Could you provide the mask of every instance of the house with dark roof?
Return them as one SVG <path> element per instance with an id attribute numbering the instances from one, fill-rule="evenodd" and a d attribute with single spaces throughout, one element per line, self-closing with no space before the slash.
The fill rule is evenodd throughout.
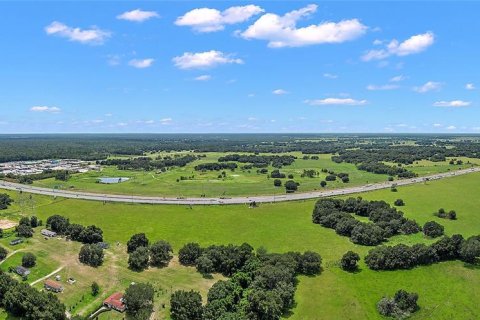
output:
<path id="1" fill-rule="evenodd" d="M 19 275 L 23 277 L 25 277 L 29 275 L 30 274 L 30 270 L 29 269 L 22 266 L 18 266 L 15 268 L 15 272 Z"/>
<path id="2" fill-rule="evenodd" d="M 51 291 L 57 293 L 62 292 L 64 289 L 62 285 L 59 282 L 48 279 L 44 282 L 44 287 L 46 290 Z"/>
<path id="3" fill-rule="evenodd" d="M 53 237 L 57 236 L 57 233 L 53 231 L 46 229 L 42 229 L 41 232 L 42 235 L 48 237 Z"/>
<path id="4" fill-rule="evenodd" d="M 119 312 L 123 312 L 126 310 L 126 306 L 124 302 L 123 293 L 119 292 L 115 292 L 117 293 L 114 293 L 106 299 L 104 300 L 103 305 L 108 308 L 115 310 Z"/>
<path id="5" fill-rule="evenodd" d="M 17 245 L 23 242 L 23 239 L 19 238 L 17 238 L 15 239 L 10 241 L 9 244 L 13 246 L 16 245 Z"/>

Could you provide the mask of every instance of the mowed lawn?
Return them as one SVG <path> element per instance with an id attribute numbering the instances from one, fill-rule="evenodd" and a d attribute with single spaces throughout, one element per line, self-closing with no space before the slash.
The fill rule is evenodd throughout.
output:
<path id="1" fill-rule="evenodd" d="M 271 252 L 301 251 L 310 250 L 316 251 L 322 254 L 324 270 L 318 277 L 300 277 L 296 295 L 296 305 L 288 319 L 380 319 L 375 307 L 376 302 L 384 295 L 392 295 L 400 288 L 417 292 L 421 309 L 411 318 L 416 319 L 480 319 L 480 311 L 476 305 L 480 292 L 480 268 L 468 265 L 458 261 L 441 263 L 403 271 L 377 272 L 369 270 L 362 261 L 360 272 L 352 274 L 342 271 L 338 266 L 338 261 L 346 250 L 354 250 L 364 257 L 370 248 L 352 244 L 347 238 L 336 235 L 334 231 L 311 223 L 311 214 L 314 201 L 290 202 L 271 204 L 262 204 L 254 210 L 242 205 L 228 206 L 167 206 L 116 204 L 73 200 L 49 200 L 45 197 L 35 196 L 42 205 L 37 208 L 37 215 L 44 220 L 51 214 L 67 215 L 73 223 L 95 224 L 104 229 L 106 240 L 111 243 L 121 242 L 122 247 L 131 235 L 138 232 L 145 232 L 152 239 L 164 239 L 170 242 L 176 251 L 188 242 L 194 241 L 204 245 L 248 242 L 255 248 L 262 246 Z M 391 203 L 401 197 L 407 205 L 402 208 L 408 218 L 415 219 L 421 224 L 434 219 L 444 225 L 448 235 L 459 233 L 468 236 L 480 233 L 480 197 L 480 173 L 466 175 L 400 188 L 395 194 L 388 189 L 362 194 L 365 199 L 382 199 Z M 402 243 L 433 242 L 419 234 L 412 236 L 399 236 L 391 239 L 390 244 Z M 458 220 L 452 221 L 435 218 L 432 213 L 440 208 L 457 210 Z M 126 256 L 118 254 L 119 265 L 125 264 Z M 15 206 L 5 212 L 14 215 Z M 108 275 L 107 268 L 99 271 Z M 177 273 L 177 280 L 182 273 Z"/>
<path id="2" fill-rule="evenodd" d="M 174 168 L 165 172 L 147 171 L 119 170 L 114 166 L 104 166 L 100 172 L 92 171 L 82 174 L 75 174 L 66 182 L 58 181 L 53 178 L 33 182 L 37 186 L 75 190 L 81 190 L 94 192 L 136 195 L 184 197 L 189 196 L 199 197 L 203 194 L 207 197 L 224 197 L 246 195 L 277 194 L 285 193 L 285 187 L 274 187 L 273 180 L 266 174 L 257 173 L 258 168 L 244 170 L 240 169 L 246 163 L 237 163 L 238 167 L 235 171 L 225 170 L 227 177 L 219 177 L 222 171 L 213 171 L 201 172 L 193 170 L 196 165 L 203 163 L 217 162 L 218 158 L 228 153 L 205 153 L 206 157 L 195 161 L 183 167 Z M 302 160 L 302 153 L 290 153 L 298 157 L 293 164 L 279 169 L 288 176 L 293 173 L 293 180 L 300 183 L 299 192 L 321 189 L 320 182 L 325 179 L 327 173 L 322 173 L 321 169 L 332 170 L 336 173 L 344 172 L 350 174 L 350 183 L 344 183 L 339 180 L 327 183 L 327 189 L 345 187 L 383 181 L 387 181 L 387 175 L 378 175 L 358 170 L 355 165 L 346 163 L 336 163 L 331 160 L 331 154 L 320 154 L 318 160 Z M 125 177 L 131 180 L 116 184 L 101 184 L 97 182 L 100 177 Z M 318 171 L 319 175 L 313 178 L 301 177 L 304 169 L 312 169 Z M 269 173 L 276 169 L 269 165 L 268 169 Z M 283 184 L 289 179 L 281 179 Z M 181 176 L 189 178 L 182 181 Z"/>

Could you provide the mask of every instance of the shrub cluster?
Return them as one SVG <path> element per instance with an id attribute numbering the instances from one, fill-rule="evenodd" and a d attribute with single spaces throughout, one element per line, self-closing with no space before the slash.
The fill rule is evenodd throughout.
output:
<path id="1" fill-rule="evenodd" d="M 179 252 L 179 259 L 182 264 L 196 266 L 198 271 L 204 274 L 218 272 L 231 278 L 229 280 L 216 282 L 209 291 L 206 305 L 202 307 L 201 298 L 197 292 L 178 291 L 171 296 L 171 317 L 176 320 L 183 319 L 200 319 L 204 320 L 223 319 L 278 319 L 293 306 L 296 281 L 296 275 L 301 274 L 311 275 L 318 274 L 321 269 L 321 258 L 316 252 L 306 252 L 302 254 L 298 252 L 291 252 L 283 254 L 269 254 L 259 249 L 256 254 L 250 245 L 244 243 L 239 246 L 231 245 L 212 246 L 202 249 L 198 244 L 188 243 Z"/>
<path id="2" fill-rule="evenodd" d="M 195 166 L 194 169 L 197 171 L 217 171 L 229 169 L 230 170 L 234 170 L 239 166 L 235 163 L 231 162 L 224 162 L 220 163 L 203 163 Z"/>
<path id="3" fill-rule="evenodd" d="M 444 208 L 440 208 L 437 212 L 434 213 L 434 215 L 440 218 L 448 219 L 452 220 L 456 220 L 457 218 L 457 216 L 456 211 L 452 210 L 451 210 L 447 213 Z"/>
<path id="4" fill-rule="evenodd" d="M 380 300 L 377 304 L 377 309 L 380 314 L 384 316 L 391 317 L 398 319 L 404 319 L 410 316 L 411 314 L 419 309 L 417 302 L 418 298 L 418 294 L 414 293 L 410 293 L 404 290 L 398 290 L 395 294 L 393 298 L 385 297 Z"/>
<path id="5" fill-rule="evenodd" d="M 416 244 L 411 247 L 403 244 L 399 244 L 394 246 L 381 246 L 370 250 L 365 259 L 365 261 L 369 268 L 375 270 L 386 270 L 409 269 L 419 265 L 427 265 L 443 261 L 452 260 L 460 260 L 469 263 L 475 263 L 480 256 L 480 236 L 473 236 L 465 240 L 461 235 L 454 235 L 451 237 L 446 236 L 434 243 L 428 246 L 424 244 Z"/>
<path id="6" fill-rule="evenodd" d="M 366 201 L 361 198 L 335 199 L 326 198 L 318 200 L 313 210 L 312 219 L 313 223 L 320 224 L 325 227 L 335 229 L 337 234 L 349 237 L 352 242 L 363 245 L 378 245 L 385 239 L 397 234 L 412 234 L 420 231 L 420 227 L 414 220 L 410 220 L 403 217 L 403 213 L 392 207 L 387 203 L 383 201 Z M 373 223 L 369 223 L 361 222 L 354 218 L 352 214 L 364 217 L 368 217 Z"/>
<path id="7" fill-rule="evenodd" d="M 147 268 L 149 265 L 157 267 L 162 267 L 167 266 L 170 261 L 173 257 L 173 251 L 172 247 L 168 242 L 161 240 L 149 245 L 149 241 L 143 232 L 139 234 L 136 234 L 131 237 L 127 244 L 127 251 L 129 254 L 128 264 L 131 269 L 137 271 L 141 271 Z"/>

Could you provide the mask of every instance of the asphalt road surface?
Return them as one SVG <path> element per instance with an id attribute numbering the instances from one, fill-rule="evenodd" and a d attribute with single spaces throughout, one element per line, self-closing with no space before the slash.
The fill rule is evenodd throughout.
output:
<path id="1" fill-rule="evenodd" d="M 246 204 L 254 201 L 257 203 L 267 203 L 310 199 L 359 193 L 376 190 L 390 188 L 394 185 L 399 186 L 403 186 L 467 174 L 480 171 L 480 167 L 472 168 L 454 171 L 427 176 L 408 179 L 404 179 L 391 182 L 385 182 L 345 188 L 321 191 L 312 191 L 308 192 L 273 195 L 266 195 L 246 197 L 216 198 L 204 198 L 188 197 L 182 198 L 134 196 L 96 193 L 76 191 L 57 190 L 3 181 L 0 181 L 0 189 L 4 189 L 44 195 L 58 197 L 108 202 L 140 203 L 147 204 L 168 204 L 191 205 L 210 205 L 233 204 Z"/>

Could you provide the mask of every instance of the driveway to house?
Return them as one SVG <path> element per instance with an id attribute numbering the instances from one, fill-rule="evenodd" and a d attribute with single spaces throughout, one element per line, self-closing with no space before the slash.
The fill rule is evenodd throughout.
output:
<path id="1" fill-rule="evenodd" d="M 175 198 L 171 197 L 157 197 L 118 195 L 116 194 L 105 194 L 77 191 L 57 190 L 3 181 L 0 181 L 0 189 L 10 190 L 44 195 L 48 196 L 108 202 L 138 203 L 149 204 L 167 204 L 190 205 L 211 205 L 234 204 L 247 204 L 251 202 L 262 203 L 268 203 L 310 199 L 334 196 L 338 196 L 365 192 L 390 188 L 393 186 L 402 186 L 415 184 L 478 172 L 480 172 L 480 167 L 458 170 L 426 176 L 400 180 L 389 182 L 385 182 L 345 188 L 321 191 L 314 191 L 275 195 L 264 195 L 245 197 L 206 198 L 196 197 Z"/>

